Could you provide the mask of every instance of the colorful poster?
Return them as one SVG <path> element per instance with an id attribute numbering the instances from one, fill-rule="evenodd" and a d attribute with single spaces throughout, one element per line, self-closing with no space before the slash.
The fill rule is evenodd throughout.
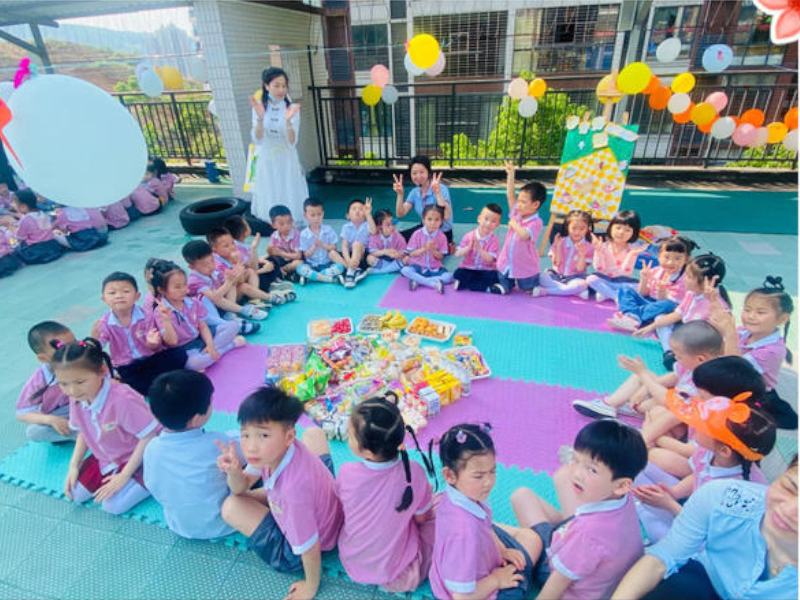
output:
<path id="1" fill-rule="evenodd" d="M 251 188 L 255 181 L 256 177 L 256 171 L 257 155 L 255 147 L 253 143 L 250 143 L 248 150 L 248 154 L 246 164 L 247 165 L 243 190 L 246 192 L 251 190 Z"/>

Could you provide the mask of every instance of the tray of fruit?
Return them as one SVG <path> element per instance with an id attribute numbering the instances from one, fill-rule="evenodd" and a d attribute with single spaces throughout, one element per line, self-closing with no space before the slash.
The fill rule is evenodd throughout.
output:
<path id="1" fill-rule="evenodd" d="M 349 334 L 353 332 L 353 326 L 350 318 L 338 318 L 336 319 L 322 319 L 309 322 L 307 329 L 307 335 L 309 339 L 315 340 L 329 337 L 336 334 Z"/>
<path id="2" fill-rule="evenodd" d="M 377 333 L 384 330 L 393 329 L 401 331 L 407 327 L 408 321 L 406 317 L 396 310 L 390 310 L 382 315 L 372 314 L 365 315 L 358 324 L 357 329 L 358 332 L 368 334 Z"/>
<path id="3" fill-rule="evenodd" d="M 422 338 L 438 342 L 445 342 L 452 336 L 456 329 L 456 325 L 441 321 L 428 319 L 424 317 L 416 317 L 404 331 L 408 334 L 417 335 Z"/>

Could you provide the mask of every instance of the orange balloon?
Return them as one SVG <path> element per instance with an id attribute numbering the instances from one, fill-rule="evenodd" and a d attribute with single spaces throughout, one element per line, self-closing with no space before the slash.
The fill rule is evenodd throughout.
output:
<path id="1" fill-rule="evenodd" d="M 651 109 L 656 110 L 663 110 L 666 108 L 672 93 L 669 87 L 665 86 L 661 86 L 651 93 L 648 102 Z"/>
<path id="2" fill-rule="evenodd" d="M 685 112 L 673 115 L 674 121 L 679 124 L 684 124 L 689 122 L 691 118 L 691 113 L 695 106 L 695 102 L 691 102 L 689 108 Z"/>
<path id="3" fill-rule="evenodd" d="M 765 116 L 763 112 L 759 109 L 751 109 L 743 113 L 740 120 L 744 123 L 748 123 L 752 125 L 757 128 L 762 126 L 765 120 Z"/>
<path id="4" fill-rule="evenodd" d="M 784 117 L 784 123 L 789 130 L 798 129 L 798 107 L 794 107 L 788 111 Z"/>
<path id="5" fill-rule="evenodd" d="M 706 123 L 697 126 L 700 131 L 706 134 L 708 134 L 711 132 L 711 128 L 715 121 L 719 119 L 719 115 L 716 115 L 712 120 Z"/>
<path id="6" fill-rule="evenodd" d="M 660 80 L 656 75 L 652 75 L 650 81 L 647 86 L 642 93 L 646 95 L 649 95 L 655 92 L 661 86 Z"/>

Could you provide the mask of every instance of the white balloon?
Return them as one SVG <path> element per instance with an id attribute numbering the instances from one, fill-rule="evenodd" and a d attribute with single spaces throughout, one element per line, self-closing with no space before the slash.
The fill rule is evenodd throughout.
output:
<path id="1" fill-rule="evenodd" d="M 526 80 L 522 78 L 514 78 L 509 84 L 507 92 L 512 99 L 521 100 L 528 96 L 528 84 Z"/>
<path id="2" fill-rule="evenodd" d="M 148 70 L 153 70 L 153 66 L 150 62 L 146 61 L 141 61 L 135 68 L 135 73 L 137 80 L 140 79 L 144 72 Z"/>
<path id="3" fill-rule="evenodd" d="M 158 74 L 153 70 L 144 70 L 142 75 L 139 79 L 139 88 L 149 97 L 158 97 L 164 92 L 164 85 L 162 80 Z"/>
<path id="4" fill-rule="evenodd" d="M 208 112 L 214 116 L 218 116 L 216 108 L 215 102 L 212 98 L 208 105 Z"/>
<path id="5" fill-rule="evenodd" d="M 14 92 L 13 82 L 9 81 L 0 82 L 0 99 L 7 103 Z"/>
<path id="6" fill-rule="evenodd" d="M 759 127 L 756 131 L 755 139 L 751 145 L 751 147 L 757 148 L 766 145 L 768 140 L 769 134 L 767 127 Z"/>
<path id="7" fill-rule="evenodd" d="M 667 108 L 670 113 L 675 114 L 683 113 L 688 110 L 691 104 L 691 100 L 688 94 L 675 94 L 670 97 Z"/>
<path id="8" fill-rule="evenodd" d="M 721 140 L 727 139 L 732 135 L 736 128 L 736 121 L 730 117 L 722 117 L 713 123 L 710 132 L 711 136 L 716 139 Z"/>
<path id="9" fill-rule="evenodd" d="M 392 105 L 398 101 L 399 95 L 397 88 L 388 84 L 383 87 L 381 99 L 388 105 Z"/>
<path id="10" fill-rule="evenodd" d="M 538 110 L 538 102 L 536 98 L 528 96 L 522 99 L 518 106 L 518 111 L 521 117 L 528 118 L 534 116 Z"/>
<path id="11" fill-rule="evenodd" d="M 16 90 L 9 103 L 12 119 L 3 130 L 12 152 L 6 151 L 10 165 L 28 186 L 54 202 L 77 207 L 97 207 L 111 204 L 130 194 L 141 181 L 147 162 L 147 148 L 141 129 L 129 112 L 115 99 L 101 89 L 85 81 L 63 75 L 39 75 Z"/>
<path id="12" fill-rule="evenodd" d="M 443 52 L 440 52 L 436 62 L 435 61 L 434 65 L 425 70 L 425 73 L 431 77 L 436 76 L 442 73 L 446 65 L 446 60 Z"/>
<path id="13" fill-rule="evenodd" d="M 422 75 L 425 71 L 417 66 L 413 63 L 409 54 L 406 54 L 404 60 L 404 65 L 406 70 L 410 75 L 414 76 L 418 76 Z"/>
<path id="14" fill-rule="evenodd" d="M 792 129 L 785 137 L 782 142 L 784 148 L 790 152 L 798 152 L 798 129 Z"/>
<path id="15" fill-rule="evenodd" d="M 200 57 L 193 57 L 190 62 L 189 67 L 189 71 L 192 78 L 202 83 L 208 82 L 208 75 L 206 63 L 204 59 Z"/>
<path id="16" fill-rule="evenodd" d="M 664 63 L 674 62 L 680 54 L 682 45 L 680 39 L 676 37 L 672 37 L 664 40 L 659 44 L 656 50 L 656 57 L 659 62 Z"/>

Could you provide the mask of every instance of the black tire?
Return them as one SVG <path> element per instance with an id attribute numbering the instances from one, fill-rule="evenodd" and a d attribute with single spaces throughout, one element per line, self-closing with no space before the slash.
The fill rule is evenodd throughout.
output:
<path id="1" fill-rule="evenodd" d="M 184 208 L 180 214 L 181 224 L 186 232 L 192 235 L 204 235 L 213 228 L 222 226 L 225 219 L 231 216 L 244 214 L 248 207 L 248 203 L 237 197 L 219 197 L 198 201 Z"/>
<path id="2" fill-rule="evenodd" d="M 247 211 L 243 214 L 250 227 L 253 234 L 260 233 L 263 238 L 269 237 L 274 230 L 270 223 L 252 215 L 250 208 L 250 204 L 248 203 Z"/>

